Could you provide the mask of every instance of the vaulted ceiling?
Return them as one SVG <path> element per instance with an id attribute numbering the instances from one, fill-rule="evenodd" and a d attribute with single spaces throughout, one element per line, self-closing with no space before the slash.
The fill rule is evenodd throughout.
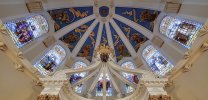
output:
<path id="1" fill-rule="evenodd" d="M 94 6 L 89 6 L 85 7 L 80 7 L 64 8 L 48 10 L 48 12 L 54 21 L 55 32 L 59 32 L 63 28 L 76 22 L 80 20 L 88 20 L 81 25 L 77 27 L 72 30 L 70 30 L 58 39 L 62 41 L 66 45 L 72 53 L 76 52 L 75 56 L 80 57 L 84 57 L 91 62 L 93 59 L 94 50 L 96 49 L 98 45 L 108 45 L 115 50 L 115 59 L 118 61 L 125 57 L 132 57 L 139 49 L 142 44 L 148 40 L 149 40 L 147 36 L 145 36 L 144 29 L 145 30 L 152 34 L 154 26 L 154 22 L 158 15 L 159 15 L 160 11 L 153 10 L 140 8 L 122 7 L 114 7 L 112 16 L 109 12 L 113 8 L 104 7 L 100 7 L 99 11 L 99 15 L 95 14 Z M 131 24 L 132 23 L 136 24 L 143 29 L 143 30 L 136 29 L 135 27 L 131 27 Z M 97 15 L 95 17 L 89 20 L 88 17 L 94 16 L 92 15 Z M 104 19 L 108 21 L 103 21 L 104 16 L 111 16 Z M 75 47 L 82 47 L 75 50 Z M 111 17 L 114 15 L 115 17 Z M 101 16 L 101 18 L 97 16 Z M 132 22 L 128 23 L 125 22 Z"/>

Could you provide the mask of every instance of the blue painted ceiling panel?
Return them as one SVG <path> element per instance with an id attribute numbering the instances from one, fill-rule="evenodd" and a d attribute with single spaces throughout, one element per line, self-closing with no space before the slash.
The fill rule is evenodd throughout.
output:
<path id="1" fill-rule="evenodd" d="M 77 44 L 80 39 L 81 39 L 83 35 L 87 30 L 90 26 L 94 20 L 92 20 L 88 22 L 87 23 L 80 26 L 70 32 L 66 34 L 62 37 L 59 39 L 66 44 L 70 50 L 72 53 L 72 51 Z"/>
<path id="2" fill-rule="evenodd" d="M 91 62 L 92 60 L 93 54 L 95 47 L 95 46 L 97 35 L 99 24 L 100 23 L 98 23 L 87 39 L 79 52 L 77 56 L 80 57 L 84 57 Z"/>
<path id="3" fill-rule="evenodd" d="M 134 8 L 120 7 L 116 7 L 115 12 L 115 13 L 128 19 L 140 25 L 153 32 L 154 26 L 154 21 L 157 17 L 159 15 L 160 11 L 146 9 L 138 8 Z"/>
<path id="4" fill-rule="evenodd" d="M 50 10 L 48 12 L 52 18 L 55 22 L 54 25 L 55 31 L 57 31 L 66 26 L 81 19 L 93 14 L 93 7 L 76 7 L 72 8 L 64 8 L 60 9 Z"/>

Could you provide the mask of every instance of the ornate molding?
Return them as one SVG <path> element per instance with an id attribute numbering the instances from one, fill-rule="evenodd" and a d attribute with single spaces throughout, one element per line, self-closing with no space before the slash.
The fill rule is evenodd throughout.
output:
<path id="1" fill-rule="evenodd" d="M 183 72 L 187 72 L 190 71 L 190 70 L 192 66 L 192 64 L 188 64 L 189 65 L 185 65 L 183 68 Z"/>
<path id="2" fill-rule="evenodd" d="M 1 41 L 0 42 L 0 50 L 2 51 L 6 51 L 7 49 L 7 48 L 6 44 Z"/>
<path id="3" fill-rule="evenodd" d="M 24 72 L 24 66 L 20 64 L 17 64 L 16 62 L 15 68 L 16 66 L 16 70 L 23 72 Z"/>
<path id="4" fill-rule="evenodd" d="M 191 51 L 187 51 L 186 53 L 185 51 L 184 58 L 185 59 L 187 59 L 191 57 Z"/>
<path id="5" fill-rule="evenodd" d="M 208 41 L 205 41 L 207 42 L 203 43 L 201 47 L 203 52 L 204 52 L 208 50 Z"/>
<path id="6" fill-rule="evenodd" d="M 167 95 L 150 95 L 148 100 L 171 100 L 171 96 Z"/>
<path id="7" fill-rule="evenodd" d="M 205 23 L 204 25 L 199 32 L 198 36 L 201 37 L 207 34 L 208 34 L 208 23 Z"/>
<path id="8" fill-rule="evenodd" d="M 170 87 L 175 85 L 174 81 L 173 80 L 169 80 L 165 85 L 165 87 Z"/>
<path id="9" fill-rule="evenodd" d="M 42 86 L 44 85 L 40 82 L 42 81 L 37 80 L 33 80 L 33 82 L 35 85 L 36 86 Z"/>
<path id="10" fill-rule="evenodd" d="M 43 95 L 39 95 L 37 98 L 37 100 L 60 100 L 60 99 L 59 95 L 52 95 L 47 94 Z"/>
<path id="11" fill-rule="evenodd" d="M 17 57 L 21 59 L 25 58 L 23 57 L 23 53 L 20 51 L 17 52 Z"/>
<path id="12" fill-rule="evenodd" d="M 5 34 L 3 35 L 8 35 L 8 31 L 2 23 L 0 23 L 0 33 Z"/>

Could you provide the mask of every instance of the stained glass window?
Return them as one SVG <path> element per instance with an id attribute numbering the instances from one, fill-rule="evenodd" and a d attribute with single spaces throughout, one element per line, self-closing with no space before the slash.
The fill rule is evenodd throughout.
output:
<path id="1" fill-rule="evenodd" d="M 39 37 L 43 34 L 48 32 L 48 24 L 45 18 L 41 15 L 37 15 L 33 16 L 27 17 L 24 18 L 11 21 L 9 21 L 4 24 L 9 31 L 10 31 L 10 35 L 12 38 L 12 39 L 17 46 L 19 48 L 20 48 L 28 43 L 33 40 Z"/>
<path id="2" fill-rule="evenodd" d="M 103 87 L 104 82 L 103 84 L 104 80 L 103 74 L 102 72 L 98 80 L 96 87 L 96 96 L 103 96 L 103 89 L 104 85 Z M 106 76 L 106 96 L 112 96 L 112 88 L 109 76 L 108 75 L 107 73 Z"/>
<path id="3" fill-rule="evenodd" d="M 37 68 L 40 73 L 44 75 L 47 75 L 52 72 L 56 72 L 55 71 L 58 67 L 58 66 L 63 60 L 66 56 L 66 53 L 64 49 L 59 45 L 56 45 L 53 47 L 43 56 L 42 57 L 39 61 L 36 62 L 34 66 L 36 67 L 34 68 Z"/>
<path id="4" fill-rule="evenodd" d="M 69 80 L 71 84 L 73 84 L 77 82 L 79 80 L 87 75 L 87 73 L 85 72 L 81 72 L 83 73 L 76 73 L 69 76 Z M 87 66 L 84 62 L 78 61 L 74 63 L 73 69 L 77 69 L 85 67 L 87 67 Z M 74 89 L 75 92 L 77 93 L 81 93 L 82 92 L 83 84 L 79 84 L 81 85 L 77 85 Z"/>
<path id="5" fill-rule="evenodd" d="M 122 76 L 131 82 L 138 84 L 138 80 L 137 75 L 128 73 L 122 72 Z M 125 62 L 120 66 L 123 67 L 131 69 L 135 69 L 135 66 L 133 62 L 127 61 L 128 62 Z M 134 88 L 130 86 L 127 84 L 125 84 L 125 92 L 128 93 L 133 92 Z"/>
<path id="6" fill-rule="evenodd" d="M 143 51 L 143 55 L 142 53 L 144 59 L 145 59 L 147 63 L 150 67 L 153 72 L 154 72 L 159 76 L 163 76 L 168 72 L 174 67 L 162 54 L 151 45 L 147 46 Z"/>
<path id="7" fill-rule="evenodd" d="M 160 31 L 161 33 L 167 36 L 167 37 L 176 41 L 187 48 L 190 48 L 195 39 L 196 39 L 198 31 L 202 28 L 202 24 L 198 23 L 198 22 L 182 19 L 177 18 L 169 16 L 165 16 L 167 17 L 164 17 L 162 21 L 161 20 Z"/>

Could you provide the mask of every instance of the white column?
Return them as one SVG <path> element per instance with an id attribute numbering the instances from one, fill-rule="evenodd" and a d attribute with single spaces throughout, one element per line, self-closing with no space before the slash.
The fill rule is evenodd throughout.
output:
<path id="1" fill-rule="evenodd" d="M 129 41 L 124 34 L 117 24 L 115 22 L 112 18 L 110 21 L 110 22 L 117 33 L 123 42 L 124 44 L 127 48 L 133 58 L 137 56 L 137 53 L 136 52 Z"/>
<path id="2" fill-rule="evenodd" d="M 87 30 L 79 41 L 75 47 L 72 52 L 73 57 L 76 57 L 81 48 L 90 34 L 98 23 L 98 22 L 97 18 Z"/>
<path id="3" fill-rule="evenodd" d="M 106 84 L 106 77 L 107 79 L 106 72 L 106 65 L 104 64 L 102 65 L 104 70 L 103 71 L 103 79 L 104 77 L 103 86 L 103 100 L 106 100 L 107 91 L 106 93 L 107 90 L 105 89 L 107 89 Z"/>

